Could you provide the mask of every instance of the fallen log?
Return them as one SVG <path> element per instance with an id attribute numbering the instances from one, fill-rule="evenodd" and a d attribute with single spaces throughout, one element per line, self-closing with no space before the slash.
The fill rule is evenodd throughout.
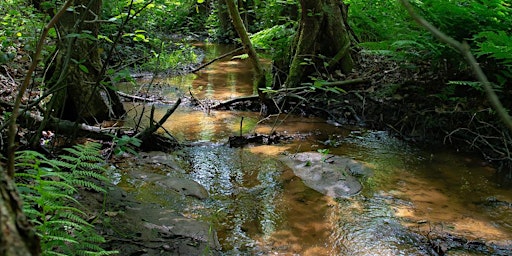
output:
<path id="1" fill-rule="evenodd" d="M 171 135 L 167 136 L 158 135 L 153 133 L 159 128 L 160 128 L 181 103 L 181 99 L 179 99 L 155 125 L 152 119 L 149 126 L 149 127 L 142 131 L 134 135 L 135 131 L 130 128 L 117 126 L 116 124 L 110 127 L 98 126 L 94 126 L 61 119 L 51 116 L 46 119 L 41 116 L 28 112 L 20 117 L 33 124 L 39 124 L 46 122 L 44 129 L 58 131 L 59 134 L 63 134 L 77 136 L 81 136 L 101 140 L 112 140 L 112 136 L 120 136 L 125 135 L 132 136 L 142 141 L 140 149 L 145 150 L 157 150 L 166 151 L 179 146 L 179 142 Z"/>
<path id="2" fill-rule="evenodd" d="M 212 106 L 211 109 L 217 109 L 226 108 L 235 103 L 246 101 L 259 101 L 259 96 L 257 95 L 253 95 L 249 96 L 239 97 L 221 102 L 216 105 Z"/>

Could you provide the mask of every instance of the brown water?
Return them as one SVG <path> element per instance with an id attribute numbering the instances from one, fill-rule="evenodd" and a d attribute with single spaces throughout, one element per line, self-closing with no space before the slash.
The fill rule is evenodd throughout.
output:
<path id="1" fill-rule="evenodd" d="M 420 149 L 388 136 L 385 132 L 335 127 L 318 118 L 303 118 L 283 115 L 260 120 L 258 113 L 229 111 L 208 111 L 194 110 L 183 104 L 163 127 L 188 145 L 181 153 L 190 157 L 191 164 L 188 175 L 201 184 L 210 192 L 212 198 L 203 203 L 190 203 L 182 208 L 187 216 L 208 220 L 215 226 L 226 255 L 431 255 L 423 237 L 416 234 L 428 235 L 430 231 L 445 232 L 474 241 L 512 246 L 512 205 L 494 205 L 492 201 L 512 202 L 512 188 L 502 187 L 496 179 L 495 170 L 485 164 L 477 157 L 442 148 Z M 341 200 L 335 200 L 306 187 L 293 173 L 276 159 L 278 154 L 318 150 L 327 148 L 331 153 L 357 159 L 373 169 L 375 174 L 363 181 L 364 189 L 360 195 Z M 223 100 L 253 93 L 251 68 L 246 60 L 232 60 L 227 58 L 208 67 L 196 75 L 157 80 L 157 89 L 172 99 L 187 92 L 189 88 L 197 98 L 206 101 L 210 99 Z M 244 117 L 242 133 L 269 133 L 273 131 L 283 134 L 299 134 L 298 139 L 278 145 L 252 146 L 241 149 L 230 148 L 225 145 L 228 136 L 239 134 L 241 117 Z M 230 48 L 208 47 L 208 57 L 219 55 Z M 163 201 L 157 198 L 163 194 L 152 189 L 138 192 L 152 194 L 151 200 Z M 481 255 L 475 252 L 451 250 L 447 255 Z M 167 106 L 157 106 L 155 116 L 157 120 L 165 113 Z M 138 114 L 143 111 L 141 106 L 135 106 Z"/>

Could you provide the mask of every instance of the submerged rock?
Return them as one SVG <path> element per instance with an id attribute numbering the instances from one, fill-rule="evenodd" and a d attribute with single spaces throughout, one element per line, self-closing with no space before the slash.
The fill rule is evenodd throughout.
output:
<path id="1" fill-rule="evenodd" d="M 191 196 L 200 199 L 206 199 L 209 195 L 207 190 L 201 185 L 195 181 L 190 179 L 185 178 L 171 177 L 166 177 L 159 180 L 155 181 L 155 184 L 164 188 L 171 189 L 183 195 L 187 196 Z"/>
<path id="2" fill-rule="evenodd" d="M 296 176 L 300 177 L 307 186 L 323 194 L 336 198 L 351 196 L 361 192 L 362 186 L 355 176 L 369 175 L 372 171 L 363 164 L 352 159 L 332 155 L 313 152 L 305 152 L 281 157 L 280 160 L 284 162 L 287 166 L 291 168 Z"/>

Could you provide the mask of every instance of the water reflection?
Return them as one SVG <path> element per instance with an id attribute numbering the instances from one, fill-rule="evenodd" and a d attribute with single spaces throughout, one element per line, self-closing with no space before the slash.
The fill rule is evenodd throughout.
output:
<path id="1" fill-rule="evenodd" d="M 409 230 L 427 234 L 434 229 L 476 240 L 480 239 L 499 244 L 512 244 L 512 207 L 504 205 L 494 205 L 494 202 L 512 202 L 512 188 L 501 188 L 494 178 L 495 169 L 480 164 L 478 158 L 444 149 L 421 149 L 391 137 L 384 132 L 334 127 L 320 119 L 280 115 L 261 121 L 258 113 L 227 111 L 204 112 L 181 106 L 163 126 L 181 141 L 209 141 L 203 146 L 186 147 L 185 152 L 190 156 L 192 165 L 190 175 L 209 190 L 213 196 L 206 207 L 193 210 L 197 215 L 209 218 L 219 231 L 219 237 L 228 255 L 429 255 L 424 242 Z M 350 199 L 334 201 L 308 188 L 288 169 L 275 160 L 275 156 L 283 152 L 315 151 L 328 148 L 331 153 L 353 158 L 363 162 L 375 170 L 373 175 L 365 180 L 363 193 Z M 190 89 L 197 98 L 222 100 L 253 94 L 251 67 L 247 61 L 225 59 L 194 75 L 159 80 L 158 90 L 172 100 Z M 231 149 L 223 145 L 229 136 L 240 134 L 240 117 L 245 120 L 242 134 L 255 132 L 267 134 L 276 131 L 282 134 L 300 135 L 292 142 L 275 145 L 253 146 L 243 149 Z M 154 118 L 159 119 L 169 106 L 158 106 Z M 213 57 L 227 51 L 218 49 L 211 52 Z M 143 111 L 138 105 L 133 111 L 139 114 Z M 471 255 L 470 251 L 459 255 Z"/>

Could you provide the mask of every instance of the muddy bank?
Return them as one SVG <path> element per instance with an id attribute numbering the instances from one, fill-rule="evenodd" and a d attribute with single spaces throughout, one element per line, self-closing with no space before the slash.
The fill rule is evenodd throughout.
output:
<path id="1" fill-rule="evenodd" d="M 405 253 L 409 255 L 508 255 L 512 251 L 511 244 L 475 239 L 435 228 L 428 229 L 434 222 L 412 218 L 398 217 L 402 207 L 416 209 L 411 202 L 400 198 L 397 192 L 362 193 L 354 196 L 335 199 L 308 188 L 305 181 L 297 176 L 284 163 L 252 154 L 243 149 L 232 149 L 220 144 L 203 143 L 171 154 L 160 152 L 141 153 L 139 157 L 121 160 L 113 171 L 114 182 L 118 186 L 109 187 L 104 208 L 102 194 L 85 194 L 81 197 L 89 202 L 88 209 L 97 209 L 96 216 L 105 216 L 105 220 L 95 223 L 107 239 L 106 248 L 120 251 L 120 255 L 264 255 L 293 253 L 299 255 L 396 255 Z M 351 159 L 328 158 L 327 154 L 316 153 L 304 153 L 305 158 L 292 160 L 291 164 L 325 173 L 326 161 L 333 160 L 351 174 L 367 177 L 369 170 Z M 501 201 L 490 199 L 482 203 L 488 207 L 510 207 Z M 315 163 L 324 167 L 315 169 Z"/>
<path id="2" fill-rule="evenodd" d="M 412 69 L 405 64 L 399 63 L 384 56 L 361 54 L 356 70 L 347 78 L 341 77 L 340 80 L 363 77 L 369 82 L 355 85 L 341 86 L 346 92 L 341 94 L 322 93 L 309 104 L 303 106 L 309 112 L 324 118 L 337 125 L 356 125 L 378 130 L 385 130 L 404 140 L 432 146 L 444 144 L 465 152 L 477 152 L 483 156 L 487 162 L 497 168 L 503 186 L 512 186 L 512 158 L 509 150 L 512 146 L 512 133 L 503 124 L 489 104 L 482 90 L 463 83 L 447 84 L 447 81 L 473 80 L 470 74 L 446 74 L 425 63 Z M 505 106 L 510 108 L 510 101 L 502 100 Z M 508 95 L 501 98 L 506 100 Z"/>
<path id="3" fill-rule="evenodd" d="M 93 223 L 105 238 L 107 242 L 102 246 L 109 250 L 118 250 L 120 255 L 144 255 L 148 256 L 155 255 L 220 255 L 220 246 L 216 232 L 212 227 L 210 223 L 185 215 L 184 205 L 197 204 L 208 197 L 208 192 L 195 181 L 182 177 L 183 170 L 173 168 L 178 168 L 174 161 L 174 157 L 164 153 L 155 152 L 151 153 L 142 153 L 136 158 L 138 163 L 128 159 L 122 160 L 118 167 L 110 169 L 114 184 L 103 184 L 108 193 L 104 194 L 82 191 L 79 199 L 86 209 L 93 211 L 89 213 L 95 219 Z M 148 191 L 158 192 L 157 197 L 161 197 L 161 200 L 156 199 Z M 175 172 L 174 178 L 164 174 L 170 172 Z M 125 180 L 121 180 L 121 174 Z M 122 183 L 129 183 L 131 186 Z"/>

